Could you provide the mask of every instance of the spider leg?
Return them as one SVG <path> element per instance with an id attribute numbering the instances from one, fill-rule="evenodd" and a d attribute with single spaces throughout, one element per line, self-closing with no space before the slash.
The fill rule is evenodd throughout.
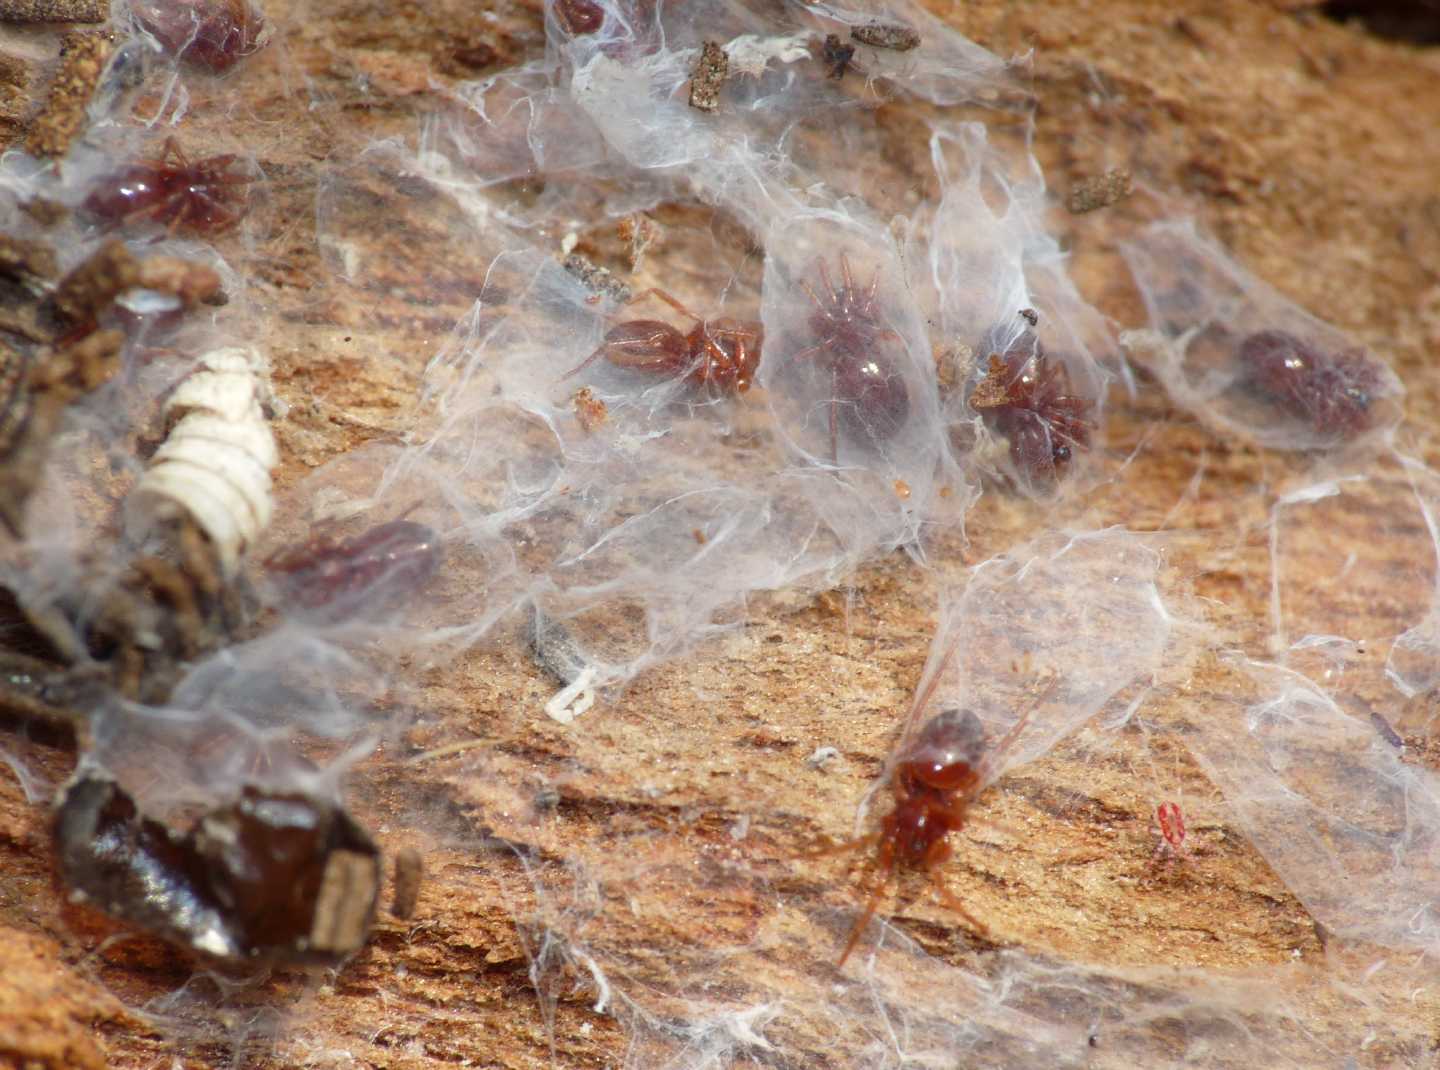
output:
<path id="1" fill-rule="evenodd" d="M 829 428 L 832 458 L 832 465 L 838 468 L 838 412 L 839 400 L 836 394 L 836 374 L 832 371 L 831 377 L 832 383 L 829 418 Z"/>
<path id="2" fill-rule="evenodd" d="M 739 371 L 738 362 L 731 359 L 719 342 L 707 332 L 700 353 L 701 361 L 690 373 L 690 377 L 700 383 L 724 383 L 735 378 Z"/>
<path id="3" fill-rule="evenodd" d="M 825 312 L 829 311 L 810 285 L 806 282 L 802 280 L 798 284 L 820 311 Z"/>
<path id="4" fill-rule="evenodd" d="M 201 194 L 214 216 L 213 230 L 218 231 L 227 230 L 238 223 L 240 217 L 237 211 L 230 206 L 220 197 L 209 194 Z"/>
<path id="5" fill-rule="evenodd" d="M 653 287 L 634 296 L 626 302 L 627 306 L 632 305 L 652 296 L 664 302 L 683 315 L 699 323 L 704 323 L 703 318 L 692 312 L 671 295 L 657 287 Z"/>
<path id="6" fill-rule="evenodd" d="M 810 859 L 833 856 L 869 846 L 879 841 L 883 835 L 880 830 L 865 836 L 836 843 L 828 842 L 822 847 L 805 851 L 791 856 L 792 859 Z"/>
<path id="7" fill-rule="evenodd" d="M 989 927 L 972 914 L 958 897 L 946 887 L 938 869 L 931 871 L 931 879 L 939 897 L 946 907 L 957 914 L 982 936 L 989 936 Z"/>
<path id="8" fill-rule="evenodd" d="M 169 207 L 171 202 L 167 199 L 136 210 L 125 215 L 118 221 L 118 225 L 129 225 L 138 221 L 144 221 L 161 214 Z"/>
<path id="9" fill-rule="evenodd" d="M 878 284 L 880 276 L 880 269 L 877 267 L 871 282 L 867 290 L 864 303 L 863 312 L 867 314 L 872 312 L 876 295 L 878 290 Z"/>
<path id="10" fill-rule="evenodd" d="M 895 869 L 894 854 L 889 851 L 883 851 L 881 861 L 877 868 L 880 872 L 873 893 L 869 896 L 861 916 L 852 928 L 845 947 L 837 964 L 837 969 L 843 967 L 877 910 L 880 901 Z"/>
<path id="11" fill-rule="evenodd" d="M 607 345 L 602 343 L 593 353 L 573 369 L 561 376 L 559 381 L 562 382 L 577 375 L 590 365 L 606 354 L 607 350 Z"/>
<path id="12" fill-rule="evenodd" d="M 823 258 L 818 265 L 819 274 L 824 288 L 831 304 L 836 303 L 836 291 L 830 278 L 827 266 Z M 845 262 L 842 255 L 842 266 Z"/>
<path id="13" fill-rule="evenodd" d="M 170 135 L 166 139 L 158 162 L 163 166 L 167 160 L 172 157 L 179 168 L 188 168 L 188 161 L 180 147 L 177 139 L 174 135 Z"/>
<path id="14" fill-rule="evenodd" d="M 1010 746 L 1028 724 L 1039 707 L 1051 698 L 1058 687 L 1059 677 L 1052 674 L 1049 685 L 1033 699 L 1018 720 L 996 743 L 990 750 L 982 771 L 980 783 L 984 783 L 988 777 L 990 768 L 998 757 L 1004 755 Z"/>
<path id="15" fill-rule="evenodd" d="M 166 229 L 166 238 L 173 237 L 181 225 L 192 212 L 192 201 L 187 197 L 182 197 L 180 210 L 172 217 Z"/>

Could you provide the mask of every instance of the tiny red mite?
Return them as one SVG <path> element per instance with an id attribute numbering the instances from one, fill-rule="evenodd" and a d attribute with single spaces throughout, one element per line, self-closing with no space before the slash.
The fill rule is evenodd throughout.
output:
<path id="1" fill-rule="evenodd" d="M 691 383 L 741 393 L 748 390 L 760 361 L 763 342 L 763 325 L 727 317 L 706 321 L 661 290 L 649 290 L 633 298 L 631 304 L 653 295 L 695 322 L 688 335 L 659 320 L 633 320 L 620 323 L 607 333 L 599 349 L 563 378 L 572 377 L 600 358 L 621 369 L 668 377 L 682 376 Z"/>
<path id="2" fill-rule="evenodd" d="M 232 154 L 212 156 L 192 163 L 188 161 L 173 138 L 168 138 L 160 157 L 152 162 L 136 164 L 102 179 L 99 187 L 82 204 L 82 212 L 92 220 L 113 225 L 149 221 L 166 224 L 171 233 L 182 228 L 197 233 L 221 233 L 239 221 L 244 197 L 239 187 L 254 181 L 251 176 L 232 169 L 237 158 Z"/>
<path id="3" fill-rule="evenodd" d="M 1156 817 L 1164 841 L 1157 848 L 1157 855 L 1167 847 L 1171 852 L 1179 854 L 1185 839 L 1186 831 L 1182 812 L 1177 803 L 1164 801 L 1156 810 Z"/>

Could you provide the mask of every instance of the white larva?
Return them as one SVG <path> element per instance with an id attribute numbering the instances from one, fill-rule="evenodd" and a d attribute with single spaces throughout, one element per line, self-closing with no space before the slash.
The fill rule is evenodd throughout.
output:
<path id="1" fill-rule="evenodd" d="M 228 347 L 202 355 L 196 370 L 175 389 L 163 408 L 170 430 L 130 498 L 128 508 L 132 524 L 145 525 L 174 516 L 177 509 L 183 510 L 210 539 L 225 570 L 233 571 L 242 553 L 268 525 L 273 509 L 271 472 L 278 463 L 278 452 L 261 403 L 268 390 L 264 360 L 254 348 Z"/>

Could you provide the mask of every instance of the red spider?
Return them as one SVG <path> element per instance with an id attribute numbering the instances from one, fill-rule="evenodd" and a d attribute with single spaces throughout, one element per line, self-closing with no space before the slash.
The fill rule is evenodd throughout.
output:
<path id="1" fill-rule="evenodd" d="M 265 24 L 262 15 L 246 0 L 132 0 L 131 9 L 139 23 L 172 55 L 216 72 L 223 72 L 245 57 L 259 50 L 265 43 Z"/>
<path id="2" fill-rule="evenodd" d="M 921 869 L 929 875 L 942 901 L 984 935 L 988 930 L 943 883 L 938 869 L 954 854 L 948 834 L 961 830 L 969 820 L 968 809 L 996 772 L 998 763 L 1037 709 L 1056 689 L 1053 682 L 993 747 L 986 750 L 984 726 L 971 710 L 945 709 L 924 724 L 896 761 L 891 783 L 896 805 L 882 821 L 878 831 L 860 839 L 823 849 L 816 854 L 830 854 L 879 843 L 874 866 L 881 874 L 863 912 L 853 928 L 838 964 L 843 966 L 875 913 L 887 884 L 899 869 Z M 944 672 L 940 672 L 918 699 L 915 708 L 923 708 Z"/>
<path id="3" fill-rule="evenodd" d="M 578 36 L 591 34 L 599 30 L 603 24 L 605 14 L 603 9 L 592 0 L 555 0 L 553 11 L 560 26 L 571 36 Z"/>
<path id="4" fill-rule="evenodd" d="M 1247 336 L 1240 344 L 1238 358 L 1241 364 L 1240 383 L 1311 426 L 1319 434 L 1349 437 L 1369 427 L 1373 396 L 1380 383 L 1379 369 L 1360 347 L 1336 353 L 1322 351 L 1284 330 L 1265 330 Z"/>
<path id="5" fill-rule="evenodd" d="M 842 426 L 847 436 L 876 448 L 894 436 L 908 417 L 911 402 L 902 371 L 904 356 L 903 338 L 885 325 L 876 304 L 879 275 L 878 270 L 867 288 L 856 287 L 847 256 L 841 255 L 841 286 L 833 285 L 824 261 L 818 264 L 822 295 L 803 281 L 800 285 L 816 307 L 808 323 L 816 343 L 794 355 L 793 362 L 809 360 L 822 376 L 828 377 L 829 416 L 832 462 L 837 462 L 839 434 Z"/>
<path id="6" fill-rule="evenodd" d="M 377 601 L 407 593 L 424 584 L 438 568 L 443 554 L 436 534 L 430 527 L 400 518 L 377 526 L 350 539 L 336 540 L 321 534 L 277 552 L 265 561 L 266 569 L 280 576 L 279 585 L 296 603 L 311 610 L 329 606 L 354 610 L 357 597 L 366 595 Z"/>
<path id="7" fill-rule="evenodd" d="M 182 227 L 197 233 L 224 231 L 240 220 L 243 197 L 237 188 L 253 181 L 251 176 L 231 170 L 237 158 L 233 153 L 214 156 L 189 163 L 173 137 L 167 139 L 161 156 L 153 162 L 136 164 L 103 179 L 100 187 L 83 202 L 83 211 L 91 218 L 107 224 L 128 224 L 143 220 L 166 223 L 171 234 Z"/>
<path id="8" fill-rule="evenodd" d="M 1065 363 L 1049 359 L 1037 338 L 1027 332 L 1017 344 L 1002 355 L 991 353 L 987 375 L 975 387 L 968 402 L 981 414 L 988 426 L 1008 439 L 1011 458 L 1016 467 L 1034 480 L 1051 480 L 1072 459 L 1074 449 L 1088 446 L 1094 423 L 1090 415 L 1091 401 L 1074 393 Z"/>
<path id="9" fill-rule="evenodd" d="M 652 289 L 639 294 L 628 303 L 632 304 L 653 295 L 695 322 L 688 335 L 660 320 L 634 320 L 623 322 L 608 331 L 599 349 L 563 378 L 572 377 L 602 357 L 612 365 L 629 370 L 671 377 L 682 375 L 693 384 L 713 386 L 725 391 L 747 392 L 760 360 L 763 341 L 762 324 L 725 317 L 708 321 L 696 315 L 664 291 Z"/>

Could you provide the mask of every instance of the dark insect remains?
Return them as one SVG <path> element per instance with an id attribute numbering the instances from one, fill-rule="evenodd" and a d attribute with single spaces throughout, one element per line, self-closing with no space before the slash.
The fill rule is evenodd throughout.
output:
<path id="1" fill-rule="evenodd" d="M 599 349 L 563 378 L 574 376 L 600 358 L 616 367 L 663 377 L 682 377 L 694 384 L 714 387 L 724 391 L 745 392 L 749 388 L 760 361 L 764 331 L 761 323 L 724 317 L 713 320 L 702 319 L 662 290 L 648 290 L 635 297 L 632 303 L 653 295 L 695 322 L 688 335 L 660 320 L 632 320 L 619 323 L 607 333 Z"/>
<path id="2" fill-rule="evenodd" d="M 204 813 L 184 835 L 139 812 L 133 797 L 107 776 L 90 769 L 79 773 L 59 797 L 54 829 L 60 873 L 75 901 L 90 903 L 109 914 L 211 958 L 230 961 L 277 960 L 337 965 L 364 945 L 374 916 L 379 889 L 379 853 L 367 833 L 340 807 L 311 795 L 246 786 L 236 800 Z"/>
<path id="3" fill-rule="evenodd" d="M 236 225 L 242 214 L 245 199 L 243 187 L 253 181 L 253 177 L 235 169 L 236 155 L 224 154 L 189 162 L 174 139 L 170 137 L 157 161 L 136 164 L 102 179 L 99 187 L 83 201 L 83 213 L 95 221 L 111 225 L 125 225 L 146 221 L 164 224 L 171 233 L 182 229 L 197 233 L 218 233 Z"/>

